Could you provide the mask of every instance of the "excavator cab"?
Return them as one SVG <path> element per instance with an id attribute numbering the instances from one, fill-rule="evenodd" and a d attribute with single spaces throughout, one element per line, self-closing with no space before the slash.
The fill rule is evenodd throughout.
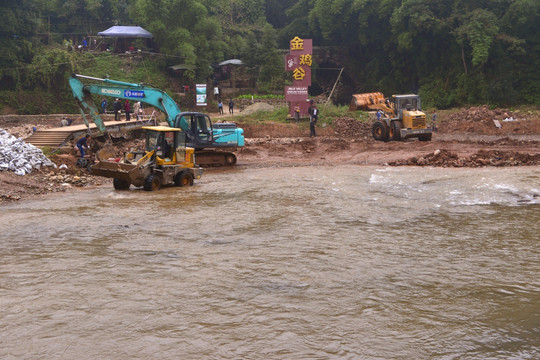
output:
<path id="1" fill-rule="evenodd" d="M 214 146 L 212 123 L 208 115 L 201 113 L 188 113 L 186 112 L 179 115 L 176 121 L 179 124 L 186 124 L 188 128 L 189 143 L 196 149 L 201 149 Z"/>
<path id="2" fill-rule="evenodd" d="M 200 141 L 203 142 L 211 141 L 212 137 L 212 125 L 210 119 L 207 115 L 203 114 L 198 114 L 197 116 L 196 114 L 197 130 L 197 136 Z"/>

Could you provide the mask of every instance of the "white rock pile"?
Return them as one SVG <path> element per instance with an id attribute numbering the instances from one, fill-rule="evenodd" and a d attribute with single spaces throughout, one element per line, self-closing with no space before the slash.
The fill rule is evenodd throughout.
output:
<path id="1" fill-rule="evenodd" d="M 57 166 L 43 154 L 42 150 L 30 144 L 25 143 L 21 138 L 16 138 L 3 129 L 0 129 L 0 171 L 12 171 L 21 176 L 28 174 L 34 169 L 39 169 L 43 166 L 52 166 L 56 167 Z"/>

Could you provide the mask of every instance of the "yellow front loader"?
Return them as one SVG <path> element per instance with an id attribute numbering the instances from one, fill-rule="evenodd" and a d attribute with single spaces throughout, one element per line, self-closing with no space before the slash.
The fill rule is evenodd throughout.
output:
<path id="1" fill-rule="evenodd" d="M 432 137 L 432 129 L 427 127 L 426 122 L 426 114 L 421 111 L 421 101 L 419 96 L 414 94 L 402 95 L 392 95 L 392 98 L 386 99 L 383 94 L 379 92 L 374 93 L 354 94 L 349 109 L 350 111 L 363 110 L 379 110 L 383 112 L 384 116 L 373 124 L 372 131 L 373 136 L 376 140 L 383 141 L 399 140 L 416 137 L 421 141 L 430 141 Z"/>
<path id="2" fill-rule="evenodd" d="M 200 179 L 203 169 L 195 165 L 194 149 L 185 146 L 186 142 L 185 134 L 181 129 L 161 126 L 142 127 L 146 133 L 146 142 L 144 150 L 136 150 L 125 154 L 122 159 L 100 160 L 90 168 L 93 175 L 113 178 L 114 188 L 118 190 L 127 190 L 132 185 L 143 188 L 148 191 L 158 190 L 162 185 L 173 184 L 177 186 L 184 186 L 193 185 L 194 179 Z"/>

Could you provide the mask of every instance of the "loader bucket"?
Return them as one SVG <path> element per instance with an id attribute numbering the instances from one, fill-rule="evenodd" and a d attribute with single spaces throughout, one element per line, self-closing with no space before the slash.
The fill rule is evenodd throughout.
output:
<path id="1" fill-rule="evenodd" d="M 137 168 L 137 164 L 129 164 L 113 162 L 105 161 L 100 161 L 91 167 L 92 174 L 95 175 L 110 178 L 115 178 L 119 179 L 124 180 L 130 183 L 134 183 L 137 177 L 140 172 Z"/>
<path id="2" fill-rule="evenodd" d="M 374 92 L 376 93 L 371 93 L 353 94 L 351 103 L 349 109 L 350 111 L 363 110 L 368 110 L 370 105 L 378 104 L 380 103 L 384 103 L 385 99 L 383 93 L 379 92 Z"/>

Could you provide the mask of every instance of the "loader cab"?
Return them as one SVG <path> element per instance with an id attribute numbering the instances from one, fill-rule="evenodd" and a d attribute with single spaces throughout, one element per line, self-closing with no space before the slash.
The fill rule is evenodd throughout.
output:
<path id="1" fill-rule="evenodd" d="M 145 147 L 147 152 L 155 151 L 157 157 L 161 160 L 157 162 L 170 163 L 182 162 L 185 160 L 186 142 L 186 137 L 184 132 L 180 129 L 161 126 L 154 126 L 150 127 L 143 127 L 146 132 L 146 140 Z"/>
<path id="2" fill-rule="evenodd" d="M 419 111 L 421 108 L 420 96 L 413 94 L 407 95 L 393 95 L 394 104 L 396 113 L 399 119 L 403 119 L 403 111 Z"/>

